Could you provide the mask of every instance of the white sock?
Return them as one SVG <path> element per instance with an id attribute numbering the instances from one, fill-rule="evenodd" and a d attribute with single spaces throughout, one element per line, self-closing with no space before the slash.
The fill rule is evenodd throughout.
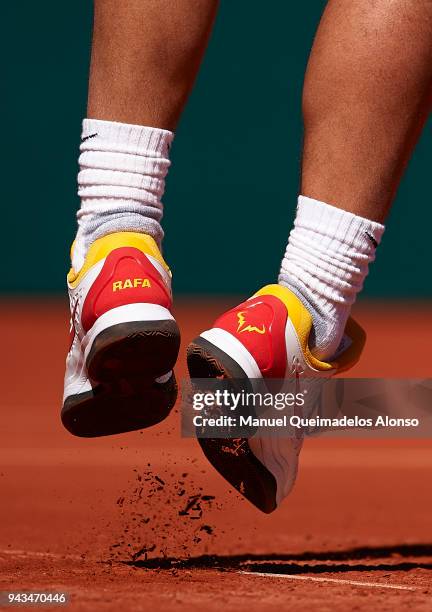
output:
<path id="1" fill-rule="evenodd" d="M 81 199 L 81 207 L 77 214 L 78 228 L 72 259 L 73 268 L 77 271 L 82 267 L 89 245 L 95 240 L 108 234 L 119 231 L 131 231 L 149 234 L 160 244 L 163 237 L 163 231 L 160 223 L 163 212 L 162 197 L 165 185 L 165 179 L 170 163 L 168 156 L 169 148 L 174 136 L 172 132 L 161 129 L 86 118 L 83 123 L 79 162 L 80 170 L 78 177 L 78 194 Z"/>
<path id="2" fill-rule="evenodd" d="M 293 290 L 309 309 L 313 317 L 314 335 L 311 339 L 311 347 L 314 355 L 321 359 L 329 359 L 337 352 L 352 305 L 363 286 L 364 280 L 368 273 L 368 265 L 375 259 L 375 252 L 384 231 L 384 226 L 327 204 L 304 196 L 299 196 L 294 227 L 291 232 L 279 276 L 279 283 Z"/>

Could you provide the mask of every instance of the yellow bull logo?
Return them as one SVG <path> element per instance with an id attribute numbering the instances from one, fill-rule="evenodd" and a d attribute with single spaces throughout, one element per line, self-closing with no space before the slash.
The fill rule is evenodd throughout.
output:
<path id="1" fill-rule="evenodd" d="M 260 327 L 252 326 L 254 325 L 247 324 L 245 317 L 246 311 L 241 311 L 237 313 L 238 324 L 237 331 L 238 333 L 249 332 L 255 332 L 259 334 L 263 334 L 267 331 L 264 324 Z"/>

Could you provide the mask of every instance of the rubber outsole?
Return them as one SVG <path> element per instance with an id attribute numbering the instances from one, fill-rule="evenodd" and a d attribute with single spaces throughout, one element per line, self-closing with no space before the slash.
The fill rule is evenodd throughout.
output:
<path id="1" fill-rule="evenodd" d="M 155 380 L 173 369 L 177 358 L 180 344 L 180 334 L 175 320 L 164 321 L 145 321 L 117 324 L 106 329 L 96 337 L 86 360 L 87 371 L 93 387 L 92 391 L 70 396 L 65 400 L 61 413 L 62 423 L 71 434 L 82 437 L 94 437 L 117 434 L 150 427 L 164 420 L 169 414 L 177 399 L 177 386 L 174 374 L 164 383 Z"/>
<path id="2" fill-rule="evenodd" d="M 213 466 L 231 485 L 260 510 L 265 513 L 270 513 L 276 509 L 276 480 L 269 470 L 258 460 L 251 450 L 247 438 L 198 438 L 199 443 L 205 455 Z M 198 337 L 189 346 L 187 352 L 187 361 L 189 372 L 191 378 L 217 378 L 230 380 L 235 390 L 250 389 L 249 379 L 238 363 L 223 351 L 202 337 Z"/>

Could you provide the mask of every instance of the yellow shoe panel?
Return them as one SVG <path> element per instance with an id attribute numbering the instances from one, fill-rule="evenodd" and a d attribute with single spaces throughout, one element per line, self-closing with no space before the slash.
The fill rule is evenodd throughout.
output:
<path id="1" fill-rule="evenodd" d="M 75 288 L 91 267 L 106 257 L 112 250 L 122 247 L 130 247 L 138 249 L 144 253 L 151 256 L 155 259 L 170 273 L 169 267 L 164 260 L 154 239 L 150 236 L 146 234 L 131 232 L 117 232 L 103 237 L 91 244 L 88 250 L 84 264 L 78 273 L 72 268 L 69 272 L 67 278 L 68 282 L 71 287 Z M 71 250 L 73 250 L 73 244 Z"/>
<path id="2" fill-rule="evenodd" d="M 316 369 L 322 371 L 336 369 L 338 373 L 348 369 L 354 365 L 358 360 L 365 343 L 366 335 L 361 326 L 353 319 L 349 317 L 346 327 L 345 332 L 352 341 L 352 345 L 333 362 L 325 362 L 318 359 L 312 355 L 309 346 L 309 337 L 312 327 L 312 317 L 307 309 L 296 295 L 286 287 L 275 284 L 264 286 L 253 297 L 261 295 L 272 295 L 280 299 L 285 304 L 291 320 L 295 328 L 304 354 L 311 366 Z"/>

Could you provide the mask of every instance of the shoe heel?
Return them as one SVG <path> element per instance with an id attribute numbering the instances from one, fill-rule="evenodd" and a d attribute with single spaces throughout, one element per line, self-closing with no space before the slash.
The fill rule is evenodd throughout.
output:
<path id="1" fill-rule="evenodd" d="M 146 380 L 140 382 L 129 380 L 118 381 L 118 384 L 99 384 L 90 391 L 70 396 L 65 400 L 61 414 L 62 423 L 71 434 L 81 437 L 95 437 L 113 435 L 152 427 L 167 418 L 176 401 L 177 395 L 177 384 L 173 371 L 167 381 L 161 382 Z"/>
<path id="2" fill-rule="evenodd" d="M 124 379 L 140 379 L 153 380 L 165 374 L 173 369 L 178 355 L 180 343 L 180 335 L 177 323 L 172 319 L 159 321 L 136 321 L 120 323 L 108 327 L 99 333 L 95 338 L 86 359 L 86 364 L 89 377 L 92 381 L 103 383 L 111 383 Z"/>

